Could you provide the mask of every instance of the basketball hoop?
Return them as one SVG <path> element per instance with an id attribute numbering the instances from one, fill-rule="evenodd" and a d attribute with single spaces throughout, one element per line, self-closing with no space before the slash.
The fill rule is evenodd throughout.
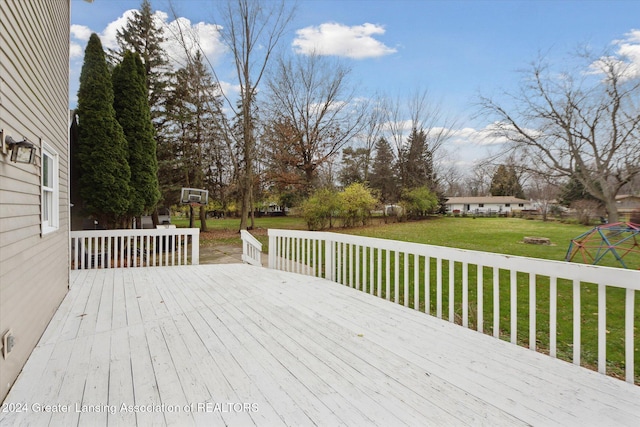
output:
<path id="1" fill-rule="evenodd" d="M 190 205 L 192 208 L 198 206 L 206 206 L 208 203 L 208 190 L 191 188 L 182 188 L 181 194 L 180 203 L 184 205 Z"/>

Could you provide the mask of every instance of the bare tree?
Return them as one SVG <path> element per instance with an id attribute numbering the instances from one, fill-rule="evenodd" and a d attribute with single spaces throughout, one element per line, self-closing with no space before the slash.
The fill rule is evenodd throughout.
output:
<path id="1" fill-rule="evenodd" d="M 541 214 L 543 221 L 547 221 L 549 213 L 551 213 L 553 206 L 558 203 L 557 199 L 558 199 L 560 191 L 559 185 L 553 179 L 551 174 L 547 173 L 531 173 L 529 177 L 529 185 L 526 190 L 529 198 L 533 200 Z"/>
<path id="2" fill-rule="evenodd" d="M 244 159 L 240 185 L 242 200 L 240 229 L 247 228 L 252 203 L 253 173 L 255 157 L 256 131 L 253 114 L 257 90 L 274 51 L 292 18 L 295 8 L 288 7 L 284 0 L 264 2 L 257 0 L 229 0 L 221 11 L 223 15 L 221 36 L 233 56 L 237 76 L 240 87 L 240 99 L 239 108 L 231 101 L 228 106 L 242 119 L 240 140 L 236 141 L 241 148 Z"/>
<path id="3" fill-rule="evenodd" d="M 459 197 L 467 195 L 463 181 L 464 176 L 459 169 L 458 166 L 453 163 L 442 164 L 440 168 L 439 175 L 440 184 L 445 195 L 452 197 Z"/>
<path id="4" fill-rule="evenodd" d="M 395 155 L 398 160 L 398 177 L 406 176 L 405 163 L 400 160 L 406 158 L 405 152 L 409 149 L 408 141 L 410 134 L 418 132 L 424 135 L 429 156 L 432 160 L 439 158 L 438 152 L 442 146 L 452 134 L 456 121 L 444 113 L 440 104 L 431 100 L 427 90 L 416 90 L 408 100 L 401 100 L 398 96 L 395 100 L 387 99 L 383 107 L 385 114 L 386 121 L 385 125 L 387 133 L 395 149 Z"/>
<path id="5" fill-rule="evenodd" d="M 221 39 L 231 53 L 240 89 L 238 102 L 223 94 L 225 101 L 224 107 L 239 120 L 236 130 L 229 125 L 225 128 L 224 137 L 230 153 L 238 183 L 241 205 L 241 218 L 240 229 L 253 228 L 253 195 L 256 154 L 256 96 L 258 88 L 276 48 L 293 17 L 296 8 L 284 0 L 264 2 L 259 0 L 228 0 L 224 3 L 219 3 L 219 11 L 221 18 L 219 25 Z M 184 48 L 188 62 L 192 60 L 194 48 L 203 51 L 200 42 L 195 36 L 179 26 L 179 33 L 176 37 Z M 208 63 L 216 81 L 220 86 L 221 81 L 212 64 Z M 251 227 L 248 226 L 248 220 L 251 213 Z"/>
<path id="6" fill-rule="evenodd" d="M 362 143 L 362 147 L 366 150 L 364 170 L 364 181 L 368 183 L 372 161 L 372 157 L 374 150 L 376 144 L 382 136 L 384 128 L 385 110 L 384 112 L 382 98 L 378 95 L 374 96 L 368 104 L 369 108 L 364 120 L 364 125 L 360 137 Z"/>
<path id="7" fill-rule="evenodd" d="M 473 168 L 471 176 L 467 177 L 465 181 L 468 190 L 466 195 L 473 196 L 487 196 L 489 193 L 490 183 L 496 167 L 489 162 L 478 162 Z"/>
<path id="8" fill-rule="evenodd" d="M 279 153 L 280 158 L 289 160 L 302 175 L 305 189 L 307 193 L 314 187 L 318 168 L 329 161 L 340 152 L 341 148 L 358 136 L 365 122 L 366 103 L 355 98 L 353 86 L 348 80 L 350 70 L 342 64 L 315 54 L 291 59 L 281 58 L 274 73 L 268 81 L 268 102 L 264 103 L 270 117 L 268 123 L 270 139 L 268 143 L 272 145 L 272 151 Z"/>
<path id="9" fill-rule="evenodd" d="M 539 172 L 550 171 L 558 177 L 574 177 L 580 181 L 588 192 L 605 205 L 610 223 L 618 220 L 615 196 L 622 187 L 640 173 L 640 77 L 633 74 L 630 64 L 612 56 L 603 56 L 596 61 L 590 60 L 590 66 L 570 73 L 553 73 L 542 59 L 534 63 L 526 74 L 519 92 L 509 98 L 511 107 L 505 107 L 492 99 L 483 97 L 480 101 L 481 110 L 496 120 L 494 127 L 494 135 L 509 140 L 505 150 L 523 160 L 520 165 Z"/>

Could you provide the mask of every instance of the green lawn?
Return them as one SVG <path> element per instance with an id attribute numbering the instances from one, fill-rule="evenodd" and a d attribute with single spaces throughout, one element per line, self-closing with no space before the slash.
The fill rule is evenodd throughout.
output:
<path id="1" fill-rule="evenodd" d="M 552 222 L 546 222 L 520 219 L 516 218 L 469 218 L 438 217 L 424 221 L 372 226 L 346 231 L 351 234 L 413 242 L 426 244 L 523 256 L 559 260 L 564 260 L 570 240 L 587 231 L 590 227 Z M 547 237 L 551 239 L 552 245 L 548 246 L 524 244 L 522 239 L 526 236 Z"/>
<path id="2" fill-rule="evenodd" d="M 388 224 L 377 223 L 366 227 L 347 229 L 338 228 L 330 231 L 366 236 L 522 256 L 558 260 L 564 260 L 571 239 L 590 229 L 586 226 L 510 218 L 469 218 L 436 217 L 423 221 Z M 620 377 L 624 372 L 624 291 L 617 289 L 607 289 L 607 372 Z M 583 365 L 594 368 L 597 364 L 597 286 L 583 283 L 581 290 L 581 355 Z M 573 315 L 572 304 L 573 292 L 571 283 L 558 281 L 558 312 L 557 352 L 559 359 L 572 360 Z M 536 338 L 538 351 L 546 352 L 549 347 L 549 279 L 542 277 L 536 281 Z M 207 220 L 210 231 L 202 236 L 202 244 L 240 244 L 238 219 Z M 520 345 L 529 346 L 529 282 L 527 274 L 518 274 L 517 300 L 518 310 L 517 339 Z M 266 228 L 295 229 L 307 229 L 303 219 L 292 217 L 256 218 L 256 228 L 251 232 L 267 247 Z M 508 271 L 501 271 L 499 275 L 500 309 L 500 337 L 510 339 L 510 315 L 509 311 L 510 291 Z M 493 334 L 493 270 L 485 267 L 483 285 L 483 329 L 485 333 Z M 477 320 L 477 306 L 476 267 L 469 267 L 469 327 L 475 328 Z M 454 321 L 461 324 L 462 308 L 462 265 L 455 264 L 455 304 Z M 443 318 L 448 319 L 448 267 L 443 268 Z M 549 246 L 523 244 L 524 236 L 548 237 L 553 244 Z M 413 307 L 413 256 L 410 260 L 409 301 Z M 434 284 L 430 287 L 430 312 L 435 313 L 436 289 Z M 640 352 L 636 351 L 635 362 L 636 379 L 640 382 Z M 640 316 L 636 314 L 635 342 L 640 343 Z M 435 259 L 430 262 L 431 283 L 436 281 Z M 424 258 L 419 259 L 419 277 L 424 277 Z M 425 294 L 424 283 L 420 282 L 418 291 L 422 302 Z M 404 298 L 404 288 L 400 285 L 398 292 L 401 304 Z M 178 226 L 188 226 L 188 221 L 173 219 Z M 640 295 L 636 295 L 636 313 L 640 312 Z M 608 259 L 606 265 L 617 266 L 616 260 Z M 401 267 L 399 274 L 402 284 L 404 271 Z M 392 256 L 391 271 L 395 269 L 394 260 Z M 396 291 L 392 286 L 391 291 L 392 300 Z M 421 301 L 419 310 L 426 311 Z"/>

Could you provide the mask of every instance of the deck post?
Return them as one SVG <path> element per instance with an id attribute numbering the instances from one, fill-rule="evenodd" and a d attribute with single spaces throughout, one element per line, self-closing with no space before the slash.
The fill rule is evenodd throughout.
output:
<path id="1" fill-rule="evenodd" d="M 335 242 L 329 239 L 325 239 L 325 278 L 335 282 L 334 260 Z"/>
<path id="2" fill-rule="evenodd" d="M 200 229 L 194 229 L 193 231 L 192 242 L 192 265 L 199 265 L 199 237 Z"/>
<path id="3" fill-rule="evenodd" d="M 276 237 L 271 234 L 269 234 L 268 239 L 268 246 L 269 250 L 268 259 L 268 268 L 273 269 L 277 268 L 276 267 L 275 262 L 275 258 L 277 249 L 276 244 Z"/>

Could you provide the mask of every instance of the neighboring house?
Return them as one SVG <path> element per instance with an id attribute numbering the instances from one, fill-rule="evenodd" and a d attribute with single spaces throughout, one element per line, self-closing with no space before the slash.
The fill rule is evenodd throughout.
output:
<path id="1" fill-rule="evenodd" d="M 616 203 L 618 212 L 621 216 L 631 214 L 633 211 L 640 210 L 640 195 L 616 195 Z"/>
<path id="2" fill-rule="evenodd" d="M 70 0 L 0 0 L 0 128 L 2 132 L 2 152 L 0 156 L 0 332 L 2 352 L 0 356 L 0 402 L 4 399 L 69 288 L 69 253 L 68 144 L 69 122 L 68 107 Z M 33 143 L 33 160 L 29 162 L 28 156 L 20 159 L 28 163 L 13 162 L 8 142 L 27 141 Z"/>
<path id="3" fill-rule="evenodd" d="M 484 197 L 449 197 L 445 203 L 446 211 L 449 213 L 471 214 L 506 213 L 515 212 L 532 209 L 532 205 L 530 201 L 510 196 L 488 196 Z"/>

